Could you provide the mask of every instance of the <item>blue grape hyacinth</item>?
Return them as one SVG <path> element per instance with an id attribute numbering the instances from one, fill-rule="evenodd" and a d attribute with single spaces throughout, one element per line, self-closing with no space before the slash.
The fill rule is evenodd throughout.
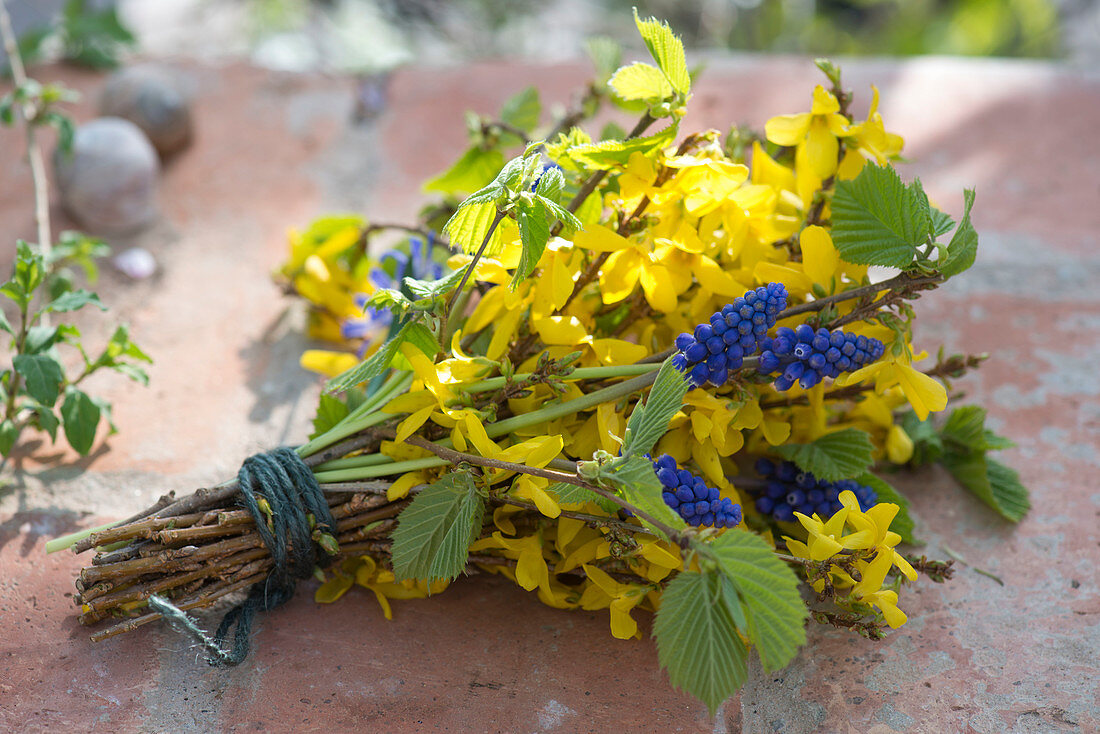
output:
<path id="1" fill-rule="evenodd" d="M 884 344 L 876 339 L 844 332 L 839 330 L 831 332 L 823 328 L 815 330 L 807 324 L 803 324 L 794 329 L 780 326 L 774 338 L 768 337 L 762 340 L 760 361 L 757 369 L 762 374 L 779 373 L 773 384 L 776 390 L 785 391 L 791 388 L 796 381 L 804 389 L 810 389 L 827 377 L 836 379 L 841 373 L 854 371 L 880 358 L 884 352 Z"/>
<path id="2" fill-rule="evenodd" d="M 705 479 L 679 467 L 673 457 L 666 454 L 658 457 L 654 464 L 658 478 L 663 486 L 663 498 L 667 505 L 676 511 L 689 524 L 696 527 L 702 526 L 732 528 L 739 524 L 742 519 L 741 505 L 733 503 L 729 498 L 721 498 L 717 488 L 708 486 Z"/>
<path id="3" fill-rule="evenodd" d="M 698 325 L 692 333 L 681 333 L 674 342 L 679 353 L 673 357 L 673 364 L 687 375 L 692 387 L 700 387 L 708 382 L 715 386 L 721 386 L 728 380 L 730 372 L 740 368 L 745 357 L 752 355 L 774 325 L 779 314 L 787 306 L 787 292 L 783 283 L 770 283 L 748 292 L 712 315 L 708 323 Z"/>
<path id="4" fill-rule="evenodd" d="M 759 458 L 754 468 L 766 481 L 764 487 L 756 492 L 755 507 L 762 514 L 770 516 L 777 521 L 790 522 L 795 520 L 795 511 L 811 517 L 814 513 L 823 518 L 829 517 L 843 508 L 838 496 L 844 491 L 853 491 L 862 510 L 866 511 L 877 503 L 878 497 L 874 489 L 851 479 L 830 482 L 818 479 L 812 474 L 801 470 L 793 463 L 788 461 L 776 462 L 766 458 Z"/>
<path id="5" fill-rule="evenodd" d="M 432 258 L 432 251 L 435 241 L 435 233 L 429 233 L 427 240 L 414 236 L 408 240 L 409 254 L 395 248 L 381 255 L 378 266 L 369 271 L 368 278 L 376 288 L 404 291 L 403 281 L 405 277 L 423 280 L 438 280 L 444 276 L 444 267 Z M 364 339 L 381 329 L 391 325 L 393 318 L 392 312 L 388 309 L 366 308 L 369 294 L 359 293 L 354 296 L 354 302 L 359 309 L 364 311 L 364 318 L 345 318 L 341 325 L 341 334 L 344 339 Z M 387 263 L 392 263 L 393 275 L 386 269 Z"/>

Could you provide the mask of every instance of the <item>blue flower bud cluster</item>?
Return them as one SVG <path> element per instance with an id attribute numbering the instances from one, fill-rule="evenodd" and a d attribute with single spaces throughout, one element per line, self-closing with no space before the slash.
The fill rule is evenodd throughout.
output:
<path id="1" fill-rule="evenodd" d="M 836 378 L 843 372 L 854 371 L 880 358 L 884 352 L 884 344 L 876 339 L 838 331 L 830 332 L 823 328 L 815 330 L 805 323 L 795 328 L 779 327 L 776 337 L 762 340 L 758 371 L 762 374 L 780 373 L 774 382 L 774 388 L 782 392 L 790 389 L 796 381 L 804 389 L 810 389 L 827 377 Z"/>
<path id="2" fill-rule="evenodd" d="M 875 505 L 879 499 L 874 489 L 850 479 L 832 482 L 817 479 L 813 474 L 800 470 L 793 462 L 783 461 L 778 463 L 766 458 L 759 458 L 755 465 L 756 472 L 765 478 L 766 482 L 755 501 L 755 507 L 761 514 L 769 515 L 777 521 L 788 522 L 795 520 L 794 513 L 798 512 L 808 516 L 816 514 L 824 520 L 843 508 L 838 496 L 846 490 L 854 493 L 862 510 L 866 511 Z"/>
<path id="3" fill-rule="evenodd" d="M 783 283 L 770 283 L 748 292 L 712 315 L 708 323 L 698 325 L 693 333 L 682 333 L 676 339 L 675 344 L 679 352 L 673 359 L 673 364 L 687 375 L 692 387 L 700 387 L 708 382 L 715 386 L 721 386 L 729 379 L 729 373 L 741 367 L 744 358 L 755 353 L 760 342 L 766 338 L 768 330 L 774 326 L 778 315 L 787 306 L 787 292 Z"/>
<path id="4" fill-rule="evenodd" d="M 730 528 L 734 527 L 742 521 L 742 510 L 740 505 L 727 498 L 720 497 L 718 489 L 707 485 L 705 479 L 679 467 L 674 458 L 666 454 L 658 457 L 654 464 L 657 475 L 663 486 L 663 498 L 667 505 L 676 511 L 691 526 L 710 526 Z"/>

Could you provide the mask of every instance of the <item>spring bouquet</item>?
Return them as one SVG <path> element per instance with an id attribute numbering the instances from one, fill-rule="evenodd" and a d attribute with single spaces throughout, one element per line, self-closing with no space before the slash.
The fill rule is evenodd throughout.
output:
<path id="1" fill-rule="evenodd" d="M 986 455 L 1011 444 L 985 428 L 983 409 L 966 405 L 945 415 L 952 383 L 985 357 L 928 353 L 912 343 L 913 300 L 964 272 L 975 260 L 978 238 L 970 220 L 973 191 L 955 218 L 933 206 L 917 181 L 905 184 L 891 165 L 901 154 L 903 139 L 885 127 L 873 88 L 865 119 L 858 119 L 838 69 L 826 60 L 808 112 L 772 117 L 762 133 L 679 130 L 693 84 L 680 42 L 664 22 L 636 19 L 654 63 L 619 64 L 616 50 L 604 41 L 591 45 L 600 77 L 546 129 L 534 89 L 510 99 L 498 119 L 470 118 L 471 145 L 454 166 L 425 185 L 436 197 L 416 223 L 393 226 L 346 215 L 321 219 L 291 238 L 291 255 L 279 273 L 287 291 L 309 302 L 312 334 L 339 346 L 304 353 L 303 365 L 328 375 L 309 442 L 247 459 L 236 480 L 178 499 L 168 497 L 128 521 L 64 542 L 99 553 L 77 581 L 82 623 L 113 621 L 98 640 L 164 617 L 205 644 L 214 663 L 238 663 L 247 653 L 251 616 L 289 599 L 296 579 L 318 576 L 317 602 L 334 602 L 355 585 L 371 590 L 388 618 L 392 601 L 438 594 L 465 573 L 498 573 L 558 609 L 608 610 L 613 637 L 640 637 L 639 620 L 653 612 L 652 632 L 669 679 L 714 709 L 744 682 L 750 653 L 769 671 L 785 667 L 804 642 L 807 620 L 848 628 L 873 640 L 905 623 L 905 586 L 950 578 L 951 564 L 905 554 L 899 547 L 915 540 L 906 500 L 886 480 L 899 467 L 937 461 L 1000 515 L 1016 521 L 1029 509 L 1016 473 Z M 248 593 L 209 638 L 185 614 L 237 593 Z M 595 138 L 583 125 L 606 103 L 641 117 L 629 132 L 611 123 Z M 392 249 L 379 256 L 376 239 L 397 234 Z"/>

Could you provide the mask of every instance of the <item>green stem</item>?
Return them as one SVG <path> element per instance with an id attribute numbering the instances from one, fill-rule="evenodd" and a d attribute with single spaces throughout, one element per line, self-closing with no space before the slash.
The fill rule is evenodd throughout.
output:
<path id="1" fill-rule="evenodd" d="M 560 376 L 560 379 L 569 381 L 576 380 L 601 379 L 642 375 L 659 370 L 662 364 L 656 363 L 583 368 L 579 368 L 566 375 Z M 500 389 L 508 384 L 508 377 L 495 377 L 458 387 L 468 393 L 477 393 Z M 519 373 L 512 376 L 511 380 L 516 383 L 531 378 L 534 373 Z"/>
<path id="2" fill-rule="evenodd" d="M 375 413 L 376 410 L 407 389 L 414 379 L 412 373 L 402 372 L 394 372 L 373 395 L 327 432 L 298 447 L 297 452 L 303 459 L 323 449 L 368 427 L 375 425 L 393 416 L 389 414 Z"/>
<path id="3" fill-rule="evenodd" d="M 418 459 L 389 463 L 384 465 L 352 469 L 316 472 L 315 477 L 319 483 L 333 483 L 359 480 L 394 475 L 427 468 L 431 468 L 448 464 L 447 460 L 433 456 Z"/>
<path id="4" fill-rule="evenodd" d="M 563 403 L 549 405 L 532 412 L 516 416 L 485 426 L 488 437 L 495 438 L 516 430 L 577 413 L 645 388 L 652 384 L 657 375 L 656 370 Z M 378 454 L 369 455 L 333 460 L 315 468 L 320 481 L 347 481 L 391 475 L 442 464 L 412 465 L 425 459 L 391 463 L 388 458 Z M 438 446 L 450 449 L 450 439 L 438 441 Z M 338 475 L 338 479 L 329 479 L 330 475 Z"/>

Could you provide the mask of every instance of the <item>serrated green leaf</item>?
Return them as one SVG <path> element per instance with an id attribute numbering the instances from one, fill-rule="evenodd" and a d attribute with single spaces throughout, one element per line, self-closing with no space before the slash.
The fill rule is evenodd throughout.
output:
<path id="1" fill-rule="evenodd" d="M 520 201 L 516 209 L 516 217 L 521 239 L 521 254 L 510 286 L 513 290 L 533 272 L 542 256 L 550 236 L 550 226 L 547 220 L 547 210 L 540 200 L 529 204 Z"/>
<path id="2" fill-rule="evenodd" d="M 772 548 L 759 536 L 747 531 L 734 530 L 724 533 L 708 545 L 719 563 L 721 570 L 733 585 L 744 604 L 748 623 L 746 634 L 756 647 L 763 666 L 769 672 L 784 668 L 806 640 L 804 627 L 808 612 L 799 592 L 799 580 L 791 569 L 776 556 Z"/>
<path id="3" fill-rule="evenodd" d="M 655 18 L 641 19 L 635 8 L 634 15 L 636 24 L 642 38 L 654 59 L 676 92 L 686 95 L 690 90 L 691 83 L 682 42 L 672 31 L 668 24 Z"/>
<path id="4" fill-rule="evenodd" d="M 681 530 L 688 527 L 683 518 L 666 504 L 662 496 L 662 486 L 656 475 L 652 462 L 641 456 L 630 456 L 622 459 L 620 464 L 603 476 L 615 486 L 626 501 L 645 512 L 659 522 L 675 530 Z M 664 531 L 639 518 L 649 528 L 662 537 L 667 538 Z"/>
<path id="5" fill-rule="evenodd" d="M 949 277 L 956 275 L 968 269 L 975 262 L 978 244 L 978 236 L 970 221 L 971 211 L 975 198 L 975 191 L 967 188 L 964 192 L 964 213 L 958 227 L 948 245 L 946 256 L 939 266 L 939 270 L 944 276 Z"/>
<path id="6" fill-rule="evenodd" d="M 787 444 L 775 447 L 774 451 L 782 457 L 795 463 L 801 470 L 812 474 L 819 479 L 827 481 L 836 481 L 856 476 L 866 471 L 872 460 L 873 445 L 868 434 L 864 431 L 852 427 L 823 436 L 810 444 Z"/>
<path id="7" fill-rule="evenodd" d="M 562 222 L 565 227 L 575 231 L 583 229 L 583 224 L 575 215 L 560 205 L 555 201 L 541 196 L 537 196 L 537 200 L 549 211 L 552 217 Z"/>
<path id="8" fill-rule="evenodd" d="M 1018 472 L 1011 468 L 995 460 L 987 458 L 987 475 L 993 497 L 996 499 L 1001 514 L 1015 522 L 1021 520 L 1031 508 L 1028 491 L 1020 482 Z"/>
<path id="9" fill-rule="evenodd" d="M 327 394 L 321 393 L 315 417 L 312 422 L 313 429 L 310 440 L 325 433 L 343 420 L 350 412 L 348 405 L 343 401 Z"/>
<path id="10" fill-rule="evenodd" d="M 546 491 L 550 493 L 557 498 L 560 504 L 576 504 L 595 503 L 605 511 L 609 513 L 615 513 L 621 508 L 618 504 L 584 487 L 562 482 L 555 482 L 547 487 Z"/>
<path id="11" fill-rule="evenodd" d="M 729 599 L 728 588 L 719 574 L 685 571 L 676 575 L 664 590 L 653 628 L 660 664 L 666 671 L 672 684 L 701 700 L 712 713 L 741 687 L 747 678 L 747 651 L 737 631 L 732 606 L 737 601 Z"/>
<path id="12" fill-rule="evenodd" d="M 87 305 L 94 305 L 102 311 L 106 311 L 107 307 L 101 302 L 97 294 L 82 289 L 64 293 L 47 305 L 47 310 L 53 312 L 68 312 L 77 310 Z"/>
<path id="13" fill-rule="evenodd" d="M 986 410 L 980 406 L 968 405 L 954 409 L 945 422 L 941 432 L 942 438 L 961 448 L 981 451 L 984 447 L 984 424 L 986 417 Z"/>
<path id="14" fill-rule="evenodd" d="M 1000 515 L 1013 522 L 1019 522 L 1030 507 L 1027 490 L 1020 483 L 1016 472 L 1003 464 L 987 459 L 983 453 L 966 453 L 948 450 L 944 455 L 941 462 L 956 479 L 963 486 Z"/>
<path id="15" fill-rule="evenodd" d="M 903 542 L 910 543 L 914 542 L 913 532 L 915 527 L 914 523 L 909 514 L 909 501 L 888 483 L 870 472 L 865 472 L 854 479 L 861 484 L 868 486 L 875 490 L 879 502 L 891 503 L 899 506 L 899 511 L 892 522 L 889 528 L 901 536 Z"/>
<path id="16" fill-rule="evenodd" d="M 60 394 L 60 388 L 65 379 L 61 366 L 55 358 L 46 354 L 17 354 L 13 360 L 13 366 L 16 371 L 23 376 L 28 394 L 38 402 L 52 407 Z"/>
<path id="17" fill-rule="evenodd" d="M 327 382 L 324 388 L 324 392 L 329 394 L 346 391 L 360 384 L 367 382 L 380 375 L 389 367 L 401 344 L 405 341 L 408 325 L 406 325 L 381 346 L 376 352 L 358 365 L 348 370 Z"/>
<path id="18" fill-rule="evenodd" d="M 1017 445 L 1015 442 L 988 429 L 984 429 L 982 433 L 982 449 L 987 451 L 992 450 L 1002 450 L 1012 448 Z"/>
<path id="19" fill-rule="evenodd" d="M 672 144 L 678 129 L 678 123 L 674 123 L 653 135 L 629 139 L 624 141 L 614 140 L 578 145 L 567 150 L 568 157 L 576 163 L 590 168 L 599 169 L 625 166 L 631 155 L 636 152 L 646 155 Z"/>
<path id="20" fill-rule="evenodd" d="M 542 107 L 539 97 L 538 89 L 533 86 L 529 86 L 507 100 L 502 107 L 501 118 L 503 122 L 530 133 L 539 123 Z"/>
<path id="21" fill-rule="evenodd" d="M 425 192 L 437 192 L 456 195 L 478 191 L 494 180 L 504 163 L 503 155 L 496 149 L 485 150 L 478 144 L 467 150 L 460 159 L 444 172 L 426 182 L 422 188 Z"/>
<path id="22" fill-rule="evenodd" d="M 869 162 L 854 180 L 838 182 L 832 202 L 832 239 L 845 261 L 856 264 L 881 265 L 905 269 L 911 264 L 919 246 L 927 241 L 932 227 L 930 208 L 918 185 L 906 187 L 892 167 L 881 167 Z"/>
<path id="23" fill-rule="evenodd" d="M 641 401 L 636 405 L 627 423 L 622 452 L 624 456 L 647 454 L 666 432 L 670 421 L 681 408 L 689 386 L 684 374 L 672 364 L 672 357 L 668 357 L 662 365 L 644 405 Z"/>
<path id="24" fill-rule="evenodd" d="M 393 534 L 392 559 L 396 580 L 419 579 L 431 582 L 441 579 L 453 580 L 464 570 L 468 556 L 468 548 L 481 530 L 485 503 L 477 493 L 472 478 L 466 472 L 451 472 L 418 493 L 398 517 L 398 525 Z"/>
<path id="25" fill-rule="evenodd" d="M 67 390 L 61 409 L 62 421 L 66 438 L 71 446 L 81 455 L 87 455 L 90 451 L 95 439 L 96 430 L 102 413 L 101 408 L 91 397 L 79 390 L 71 388 Z"/>
<path id="26" fill-rule="evenodd" d="M 15 335 L 14 329 L 7 318 L 1 310 L 0 312 L 0 330 L 2 330 L 13 336 Z"/>
<path id="27" fill-rule="evenodd" d="M 931 211 L 932 228 L 936 237 L 942 236 L 954 228 L 955 222 L 950 215 L 932 206 Z"/>
<path id="28" fill-rule="evenodd" d="M 429 281 L 416 279 L 409 277 L 404 278 L 403 283 L 415 296 L 422 298 L 435 298 L 445 295 L 458 285 L 467 267 L 462 267 L 437 280 Z"/>
<path id="29" fill-rule="evenodd" d="M 651 65 L 640 62 L 635 62 L 617 70 L 608 83 L 618 97 L 628 101 L 642 101 L 648 103 L 654 103 L 662 101 L 673 95 L 673 89 L 667 78 L 661 70 Z"/>
<path id="30" fill-rule="evenodd" d="M 535 192 L 540 199 L 547 199 L 556 203 L 558 202 L 565 184 L 565 180 L 561 168 L 555 165 L 550 165 L 545 167 L 538 181 Z"/>
<path id="31" fill-rule="evenodd" d="M 497 216 L 497 206 L 491 202 L 483 202 L 468 205 L 464 203 L 444 226 L 443 231 L 447 235 L 452 246 L 458 247 L 467 254 L 472 254 L 478 251 Z M 484 254 L 490 258 L 500 253 L 503 248 L 502 228 L 497 227 L 489 239 Z"/>
<path id="32" fill-rule="evenodd" d="M 373 292 L 363 304 L 364 310 L 371 308 L 390 311 L 397 316 L 402 315 L 412 307 L 413 302 L 398 290 L 393 289 L 379 288 Z"/>
<path id="33" fill-rule="evenodd" d="M 430 359 L 434 359 L 440 350 L 440 346 L 434 334 L 423 323 L 413 322 L 408 325 L 405 331 L 405 341 L 416 347 Z M 406 367 L 406 360 L 399 352 L 394 359 L 395 366 Z"/>

